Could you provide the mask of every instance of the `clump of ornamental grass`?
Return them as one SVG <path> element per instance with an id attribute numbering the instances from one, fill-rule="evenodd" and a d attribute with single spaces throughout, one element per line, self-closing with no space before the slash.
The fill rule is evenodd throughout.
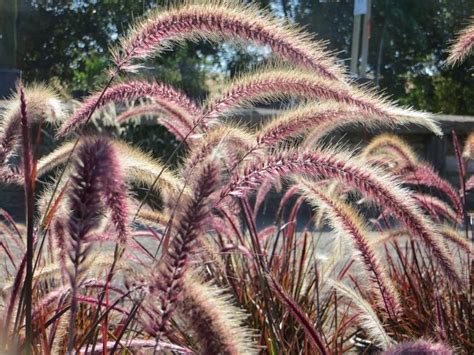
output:
<path id="1" fill-rule="evenodd" d="M 0 343 L 4 352 L 67 353 L 259 353 L 307 353 L 336 354 L 354 351 L 398 353 L 411 350 L 472 352 L 472 276 L 472 244 L 467 238 L 470 227 L 465 216 L 465 192 L 470 186 L 463 159 L 472 159 L 472 137 L 468 139 L 463 155 L 458 141 L 454 141 L 463 189 L 460 193 L 418 157 L 407 144 L 395 136 L 381 135 L 359 152 L 348 152 L 338 146 L 320 145 L 321 137 L 354 124 L 370 129 L 417 123 L 436 134 L 442 134 L 431 115 L 400 107 L 376 93 L 349 82 L 331 54 L 296 27 L 273 18 L 269 13 L 236 1 L 195 1 L 153 10 L 146 18 L 137 22 L 114 50 L 109 83 L 100 91 L 88 97 L 65 120 L 59 98 L 43 87 L 22 88 L 9 102 L 0 122 L 0 180 L 24 186 L 27 211 L 26 226 L 0 209 L 0 255 L 5 256 L 0 279 Z M 167 83 L 129 80 L 126 73 L 140 70 L 142 61 L 153 55 L 161 55 L 186 39 L 267 46 L 278 59 L 242 74 L 200 104 Z M 85 134 L 84 126 L 109 103 L 131 107 L 114 118 L 118 125 L 140 115 L 152 116 L 179 140 L 179 162 L 175 168 L 170 162 L 178 153 L 178 148 L 168 157 L 154 157 L 129 144 L 103 135 Z M 259 126 L 249 128 L 227 120 L 239 109 L 269 102 L 284 103 L 287 108 Z M 44 157 L 35 156 L 41 136 L 34 133 L 34 122 L 61 120 L 57 139 L 69 138 Z M 466 54 L 468 30 L 460 38 L 464 51 L 455 50 L 458 59 Z M 270 213 L 270 225 L 261 215 L 270 206 Z M 13 163 L 12 154 L 21 156 L 21 164 Z"/>

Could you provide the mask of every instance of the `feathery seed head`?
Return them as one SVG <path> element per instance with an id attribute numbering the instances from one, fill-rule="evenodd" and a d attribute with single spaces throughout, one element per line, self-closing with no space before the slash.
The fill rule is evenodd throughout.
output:
<path id="1" fill-rule="evenodd" d="M 137 65 L 133 65 L 134 61 L 165 51 L 174 43 L 186 40 L 193 40 L 206 39 L 211 41 L 226 40 L 237 42 L 252 42 L 258 45 L 267 46 L 278 56 L 302 67 L 315 71 L 322 76 L 331 80 L 339 80 L 343 75 L 340 68 L 334 64 L 331 56 L 324 49 L 322 45 L 303 32 L 283 21 L 277 20 L 272 16 L 252 5 L 244 5 L 239 1 L 213 0 L 180 1 L 178 6 L 171 6 L 167 9 L 157 9 L 149 16 L 140 22 L 131 30 L 129 35 L 122 39 L 120 47 L 113 50 L 114 61 L 118 68 L 133 71 L 137 69 Z"/>
<path id="2" fill-rule="evenodd" d="M 459 33 L 457 38 L 451 47 L 449 55 L 447 62 L 450 65 L 454 65 L 463 61 L 466 57 L 470 55 L 474 47 L 474 16 L 470 20 L 470 24 Z"/>
<path id="3" fill-rule="evenodd" d="M 388 275 L 379 260 L 376 250 L 372 248 L 367 238 L 367 229 L 357 212 L 347 204 L 325 193 L 318 188 L 309 180 L 302 178 L 296 178 L 297 185 L 301 190 L 304 196 L 313 204 L 324 209 L 326 213 L 328 222 L 336 232 L 350 239 L 355 249 L 358 251 L 360 259 L 365 268 L 371 275 L 370 279 L 373 285 L 373 290 L 381 293 L 379 299 L 381 307 L 385 309 L 388 315 L 393 319 L 397 319 L 397 314 L 400 310 L 400 306 L 397 294 Z"/>
<path id="4" fill-rule="evenodd" d="M 189 272 L 183 279 L 183 299 L 180 303 L 179 307 L 180 313 L 184 318 L 189 328 L 192 332 L 199 347 L 199 352 L 203 354 L 227 354 L 231 355 L 256 354 L 257 352 L 250 330 L 244 327 L 243 323 L 245 316 L 240 309 L 232 305 L 230 297 L 226 296 L 222 289 L 205 284 L 199 275 L 194 272 Z"/>
<path id="5" fill-rule="evenodd" d="M 63 105 L 54 92 L 45 86 L 38 85 L 24 88 L 24 96 L 28 103 L 28 116 L 30 121 L 36 121 L 43 120 L 54 123 L 64 119 L 64 109 Z M 20 94 L 16 93 L 5 103 L 5 109 L 0 117 L 0 164 L 4 162 L 13 152 L 15 148 L 20 129 L 21 112 L 20 109 Z"/>
<path id="6" fill-rule="evenodd" d="M 153 277 L 153 287 L 158 294 L 160 301 L 160 316 L 157 322 L 156 330 L 158 334 L 164 333 L 168 322 L 176 309 L 177 303 L 182 296 L 182 286 L 183 278 L 193 251 L 195 241 L 204 230 L 203 225 L 209 213 L 209 200 L 215 189 L 218 182 L 218 169 L 215 163 L 211 161 L 200 169 L 195 180 L 191 181 L 191 187 L 193 194 L 188 198 L 181 198 L 178 210 L 178 223 L 175 229 L 175 234 L 167 251 L 163 257 L 155 275 Z"/>
<path id="7" fill-rule="evenodd" d="M 434 354 L 441 355 L 452 355 L 453 351 L 446 345 L 442 343 L 435 343 L 421 339 L 416 341 L 408 342 L 403 342 L 392 347 L 383 353 L 385 355 L 400 355 L 411 354 L 430 355 Z"/>
<path id="8" fill-rule="evenodd" d="M 96 109 L 100 108 L 111 102 L 120 103 L 141 98 L 153 98 L 161 103 L 169 103 L 170 106 L 177 107 L 186 112 L 192 117 L 196 117 L 200 115 L 200 109 L 184 94 L 176 90 L 172 87 L 164 83 L 155 82 L 151 83 L 143 81 L 131 81 L 118 84 L 108 88 L 102 96 L 100 92 L 92 95 L 82 103 L 69 119 L 62 124 L 57 134 L 61 137 L 65 136 L 80 125 L 84 123 L 92 113 Z"/>
<path id="9" fill-rule="evenodd" d="M 442 242 L 439 234 L 434 228 L 431 221 L 423 216 L 410 196 L 410 192 L 400 187 L 398 182 L 379 169 L 368 167 L 361 162 L 351 158 L 347 154 L 324 151 L 310 153 L 306 152 L 288 151 L 280 154 L 276 154 L 261 161 L 249 163 L 242 173 L 235 173 L 220 193 L 220 202 L 231 196 L 241 196 L 253 189 L 265 179 L 276 175 L 282 177 L 290 174 L 310 174 L 315 177 L 328 178 L 333 178 L 354 188 L 366 197 L 376 202 L 381 206 L 388 210 L 402 222 L 413 235 L 421 239 L 432 252 L 448 278 L 454 283 L 459 284 L 459 276 L 451 255 Z"/>
<path id="10" fill-rule="evenodd" d="M 351 87 L 344 83 L 333 81 L 318 77 L 307 71 L 298 71 L 276 66 L 262 68 L 254 72 L 248 73 L 237 79 L 232 81 L 222 93 L 212 96 L 207 104 L 207 110 L 203 117 L 204 123 L 216 118 L 238 107 L 259 102 L 290 97 L 295 97 L 305 100 L 329 100 L 354 106 L 369 116 L 376 116 L 384 119 L 391 123 L 396 123 L 396 117 L 391 112 L 395 109 L 383 99 L 365 90 Z"/>
<path id="11" fill-rule="evenodd" d="M 386 332 L 381 322 L 372 308 L 370 304 L 351 288 L 341 282 L 333 280 L 329 280 L 329 284 L 333 287 L 340 293 L 351 300 L 356 307 L 359 308 L 361 312 L 357 318 L 361 326 L 366 330 L 368 334 L 375 342 L 379 346 L 384 350 L 393 345 L 394 341 Z"/>
<path id="12" fill-rule="evenodd" d="M 464 146 L 463 152 L 462 156 L 466 159 L 470 160 L 474 159 L 474 133 L 470 133 L 466 139 Z"/>
<path id="13" fill-rule="evenodd" d="M 376 154 L 380 154 L 384 153 L 403 167 L 416 165 L 418 161 L 418 158 L 409 145 L 403 139 L 391 134 L 382 134 L 375 137 L 364 149 L 361 154 L 362 159 L 367 159 Z"/>

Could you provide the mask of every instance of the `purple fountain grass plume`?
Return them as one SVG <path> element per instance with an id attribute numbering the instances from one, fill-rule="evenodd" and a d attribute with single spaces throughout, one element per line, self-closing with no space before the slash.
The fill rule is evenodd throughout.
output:
<path id="1" fill-rule="evenodd" d="M 53 91 L 40 85 L 23 88 L 24 94 L 28 103 L 28 115 L 31 122 L 42 120 L 46 120 L 54 123 L 64 118 L 64 109 L 62 104 Z M 19 92 L 8 100 L 5 105 L 5 109 L 0 116 L 0 166 L 10 157 L 10 155 L 14 152 L 20 132 L 21 119 L 20 100 Z"/>
<path id="2" fill-rule="evenodd" d="M 181 142 L 186 146 L 188 145 L 188 142 L 186 141 L 188 134 L 191 131 L 186 128 L 185 128 L 179 123 L 168 117 L 165 116 L 163 117 L 158 118 L 158 122 L 168 130 L 177 140 Z"/>
<path id="3" fill-rule="evenodd" d="M 108 168 L 101 170 L 100 182 L 103 186 L 101 189 L 101 194 L 105 201 L 106 205 L 112 211 L 111 218 L 117 230 L 119 241 L 124 243 L 127 233 L 128 215 L 127 188 L 124 182 L 128 167 L 126 162 L 129 158 L 127 154 L 123 154 L 123 144 L 112 141 L 107 141 L 103 138 L 88 138 L 86 137 L 79 142 L 78 147 L 88 144 L 92 144 L 91 141 L 98 140 L 102 144 L 107 144 L 106 152 L 101 156 L 102 160 L 101 164 Z M 58 165 L 65 162 L 74 146 L 74 142 L 67 142 L 58 148 L 49 155 L 39 160 L 37 171 L 37 176 L 41 176 Z M 47 190 L 39 200 L 41 201 L 48 200 L 49 194 Z"/>
<path id="4" fill-rule="evenodd" d="M 53 151 L 49 154 L 40 158 L 37 163 L 37 176 L 40 177 L 49 172 L 55 168 L 59 165 L 65 163 L 74 146 L 74 142 L 66 142 L 59 146 Z"/>
<path id="5" fill-rule="evenodd" d="M 59 263 L 61 266 L 61 270 L 63 277 L 67 276 L 66 273 L 67 268 L 66 264 L 68 252 L 68 245 L 66 237 L 66 227 L 64 221 L 59 218 L 53 222 L 51 232 L 53 233 L 58 255 Z"/>
<path id="6" fill-rule="evenodd" d="M 263 181 L 259 188 L 258 188 L 255 200 L 253 212 L 253 217 L 256 219 L 258 211 L 262 204 L 265 200 L 266 197 L 271 190 L 274 185 L 275 178 L 273 177 Z"/>
<path id="7" fill-rule="evenodd" d="M 119 242 L 124 243 L 128 232 L 127 196 L 120 170 L 115 153 L 111 144 L 104 138 L 99 137 L 94 139 L 86 140 L 79 146 L 73 174 L 71 178 L 71 184 L 68 194 L 71 213 L 67 224 L 71 245 L 69 254 L 73 267 L 69 274 L 72 291 L 70 329 L 70 336 L 68 344 L 68 352 L 72 351 L 75 340 L 75 317 L 77 310 L 76 292 L 78 287 L 81 283 L 80 278 L 84 271 L 82 265 L 91 247 L 88 241 L 88 236 L 99 224 L 104 205 L 110 208 L 113 222 L 117 230 Z"/>
<path id="8" fill-rule="evenodd" d="M 125 181 L 124 173 L 117 153 L 112 145 L 108 145 L 108 151 L 101 163 L 102 164 L 107 167 L 106 173 L 100 177 L 102 186 L 101 193 L 104 199 L 104 203 L 111 210 L 111 220 L 117 232 L 117 236 L 118 240 L 121 244 L 125 244 L 129 233 L 129 213 L 127 187 L 124 181 Z M 102 144 L 108 144 L 105 140 Z"/>
<path id="9" fill-rule="evenodd" d="M 362 158 L 368 160 L 372 156 L 381 152 L 386 152 L 390 157 L 399 162 L 404 166 L 412 166 L 417 164 L 418 160 L 416 155 L 411 148 L 405 141 L 398 137 L 394 135 L 390 134 L 381 134 L 372 139 L 370 143 L 364 148 L 361 154 Z"/>
<path id="10" fill-rule="evenodd" d="M 76 314 L 78 310 L 78 301 L 76 295 L 80 284 L 80 277 L 84 270 L 81 266 L 89 251 L 91 246 L 86 246 L 88 234 L 99 225 L 99 219 L 102 212 L 101 196 L 100 192 L 101 184 L 101 177 L 107 168 L 102 162 L 108 151 L 108 144 L 102 140 L 88 142 L 79 147 L 75 164 L 75 172 L 71 178 L 72 183 L 69 192 L 69 202 L 71 213 L 68 222 L 68 228 L 71 246 L 69 251 L 69 255 L 74 269 L 69 272 L 69 277 L 72 291 L 70 312 L 69 331 L 68 353 L 72 352 L 75 342 Z"/>
<path id="11" fill-rule="evenodd" d="M 154 192 L 160 194 L 164 201 L 168 201 L 169 197 L 176 191 L 181 191 L 183 183 L 177 175 L 169 169 L 164 172 L 162 163 L 145 153 L 122 142 L 113 140 L 108 143 L 112 145 L 115 152 L 115 160 L 122 170 L 127 183 L 146 187 L 151 186 Z M 42 176 L 47 172 L 52 170 L 57 166 L 66 162 L 69 155 L 74 146 L 74 142 L 67 142 L 48 155 L 39 160 L 37 166 L 37 176 Z M 51 191 L 46 190 L 39 201 L 48 201 L 50 197 Z M 161 172 L 160 179 L 152 186 L 156 177 Z M 87 137 L 80 142 L 78 146 L 82 146 Z"/>
<path id="12" fill-rule="evenodd" d="M 160 100 L 157 98 L 154 103 L 134 107 L 126 111 L 120 115 L 116 118 L 116 122 L 119 124 L 124 122 L 132 117 L 137 116 L 149 114 L 159 114 L 159 113 L 168 115 L 171 118 L 177 121 L 182 126 L 189 131 L 193 129 L 193 119 L 188 112 L 184 111 L 181 107 L 169 101 Z"/>
<path id="13" fill-rule="evenodd" d="M 135 107 L 125 112 L 116 118 L 116 123 L 119 124 L 133 117 L 143 115 L 151 115 L 158 116 L 157 122 L 162 125 L 180 141 L 184 142 L 186 145 L 185 139 L 189 132 L 193 130 L 192 125 L 189 129 L 187 122 L 184 125 L 182 120 L 176 119 L 177 117 L 163 110 L 161 106 L 156 104 L 151 105 L 146 105 Z"/>
<path id="14" fill-rule="evenodd" d="M 396 345 L 384 352 L 383 351 L 383 355 L 407 355 L 411 354 L 428 355 L 452 355 L 453 351 L 446 345 L 442 343 L 436 343 L 428 341 L 422 339 L 410 342 L 403 342 Z"/>
<path id="15" fill-rule="evenodd" d="M 159 194 L 163 200 L 165 204 L 172 198 L 177 191 L 183 191 L 184 196 L 189 194 L 189 190 L 177 173 L 168 168 L 165 171 L 163 165 L 159 160 L 152 158 L 150 154 L 145 153 L 138 149 L 133 148 L 128 145 L 118 141 L 114 141 L 114 146 L 121 164 L 126 174 L 126 178 L 128 182 L 145 187 Z M 155 179 L 159 176 L 158 180 Z"/>
<path id="16" fill-rule="evenodd" d="M 363 151 L 360 156 L 367 161 L 372 156 L 383 151 L 388 153 L 398 164 L 397 168 L 392 170 L 403 178 L 404 182 L 419 185 L 419 184 L 437 188 L 449 197 L 455 208 L 458 215 L 461 216 L 463 211 L 461 198 L 454 188 L 437 174 L 432 168 L 425 164 L 419 162 L 415 154 L 409 146 L 403 140 L 396 136 L 384 134 L 376 137 Z"/>
<path id="17" fill-rule="evenodd" d="M 221 203 L 230 196 L 241 196 L 257 186 L 267 177 L 276 176 L 282 177 L 289 174 L 309 174 L 318 177 L 335 179 L 357 190 L 367 198 L 376 202 L 381 206 L 389 211 L 401 221 L 413 235 L 421 239 L 430 250 L 444 271 L 445 275 L 455 284 L 460 284 L 459 276 L 451 256 L 449 252 L 444 245 L 439 234 L 434 228 L 431 221 L 420 212 L 409 191 L 400 187 L 399 183 L 390 176 L 379 169 L 367 166 L 346 154 L 327 151 L 307 152 L 287 151 L 247 165 L 242 173 L 238 172 L 234 173 L 227 184 L 221 189 L 220 200 L 216 203 Z"/>
<path id="18" fill-rule="evenodd" d="M 198 351 L 201 354 L 227 354 L 231 355 L 256 354 L 257 350 L 255 345 L 252 340 L 252 334 L 243 324 L 245 320 L 245 316 L 240 309 L 232 305 L 230 297 L 225 295 L 222 289 L 208 285 L 204 282 L 200 276 L 195 273 L 188 273 L 183 280 L 183 299 L 179 305 L 180 314 L 185 320 L 187 327 L 187 331 L 192 333 L 199 348 Z"/>
<path id="19" fill-rule="evenodd" d="M 192 174 L 193 169 L 212 155 L 224 160 L 228 160 L 229 154 L 239 152 L 243 154 L 253 150 L 256 144 L 255 139 L 251 132 L 243 128 L 229 124 L 225 124 L 216 127 L 207 131 L 204 136 L 191 146 L 190 152 L 183 164 L 181 175 L 186 178 Z M 226 162 L 228 166 L 231 162 Z"/>
<path id="20" fill-rule="evenodd" d="M 196 253 L 197 263 L 201 263 L 213 269 L 220 270 L 225 270 L 226 266 L 223 253 L 220 249 L 221 244 L 209 239 L 202 238 L 196 241 L 196 249 L 200 252 Z M 208 218 L 204 223 L 209 226 L 209 230 L 213 230 L 217 233 L 219 233 L 213 229 L 216 221 L 211 220 L 214 218 Z M 228 237 L 225 238 L 229 239 Z"/>
<path id="21" fill-rule="evenodd" d="M 351 300 L 353 305 L 359 309 L 360 311 L 355 320 L 356 322 L 360 323 L 361 327 L 365 329 L 371 339 L 372 338 L 377 345 L 384 350 L 388 348 L 393 344 L 393 340 L 386 332 L 383 325 L 379 319 L 372 306 L 359 294 L 352 288 L 341 282 L 329 279 L 327 283 L 335 289 L 338 293 Z"/>
<path id="22" fill-rule="evenodd" d="M 165 213 L 160 212 L 152 210 L 148 208 L 142 208 L 139 212 L 137 216 L 137 219 L 157 227 L 160 228 L 165 229 L 169 219 L 169 216 Z"/>
<path id="23" fill-rule="evenodd" d="M 118 84 L 107 89 L 103 95 L 101 92 L 92 95 L 82 103 L 72 116 L 61 125 L 57 134 L 60 137 L 64 137 L 80 125 L 85 122 L 91 113 L 96 109 L 104 106 L 109 103 L 113 102 L 117 103 L 130 101 L 145 97 L 149 97 L 164 103 L 168 103 L 172 106 L 177 107 L 188 113 L 192 117 L 196 117 L 200 116 L 200 110 L 185 94 L 178 91 L 172 87 L 164 83 L 155 82 L 151 83 L 143 81 L 131 81 Z"/>
<path id="24" fill-rule="evenodd" d="M 291 200 L 290 199 L 298 193 L 299 189 L 297 186 L 292 186 L 288 188 L 288 189 L 284 194 L 280 200 L 279 206 L 277 212 L 278 217 L 289 202 Z"/>
<path id="25" fill-rule="evenodd" d="M 272 289 L 273 293 L 278 299 L 286 308 L 290 313 L 298 322 L 302 326 L 307 337 L 312 346 L 314 351 L 318 351 L 321 355 L 328 354 L 328 351 L 321 335 L 318 331 L 313 325 L 313 323 L 304 312 L 300 307 L 290 296 L 286 294 L 282 287 L 271 275 L 267 275 L 268 286 Z"/>
<path id="26" fill-rule="evenodd" d="M 430 214 L 433 219 L 438 221 L 443 216 L 455 224 L 460 224 L 461 220 L 454 210 L 445 202 L 433 196 L 427 194 L 413 193 L 412 196 L 418 203 L 419 206 L 424 208 Z"/>
<path id="27" fill-rule="evenodd" d="M 162 101 L 164 102 L 137 106 L 132 108 L 118 116 L 116 119 L 117 125 L 133 117 L 143 115 L 158 115 L 158 122 L 162 125 L 180 141 L 184 142 L 189 132 L 193 131 L 193 119 L 181 109 L 170 103 Z"/>
<path id="28" fill-rule="evenodd" d="M 397 294 L 386 271 L 383 267 L 377 254 L 376 250 L 372 248 L 367 238 L 367 228 L 364 224 L 358 213 L 347 204 L 323 192 L 310 181 L 302 178 L 296 178 L 297 185 L 300 189 L 303 195 L 313 204 L 325 210 L 327 220 L 334 230 L 344 236 L 349 237 L 355 248 L 359 253 L 360 260 L 369 274 L 373 286 L 373 290 L 380 292 L 379 302 L 381 306 L 392 320 L 397 320 L 397 315 L 400 311 L 400 305 Z"/>
<path id="29" fill-rule="evenodd" d="M 424 185 L 429 187 L 433 187 L 444 193 L 449 199 L 455 208 L 455 210 L 459 218 L 461 218 L 463 214 L 463 208 L 461 199 L 459 195 L 451 185 L 447 181 L 443 179 L 429 166 L 425 164 L 418 163 L 416 166 L 406 168 L 399 172 L 398 173 L 403 181 L 406 183 L 418 185 Z"/>
<path id="30" fill-rule="evenodd" d="M 474 255 L 474 247 L 472 243 L 466 238 L 456 230 L 451 227 L 444 225 L 440 230 L 441 235 L 448 241 L 454 244 L 463 250 L 467 253 L 471 255 Z"/>
<path id="31" fill-rule="evenodd" d="M 276 19 L 267 12 L 260 10 L 256 5 L 244 5 L 239 1 L 208 0 L 204 1 L 187 1 L 176 7 L 160 8 L 154 11 L 146 18 L 134 26 L 127 37 L 123 38 L 119 47 L 112 51 L 117 67 L 132 71 L 138 68 L 132 63 L 137 59 L 142 59 L 169 49 L 173 43 L 179 43 L 185 40 L 198 40 L 202 38 L 216 42 L 222 39 L 237 42 L 252 42 L 258 45 L 270 47 L 275 54 L 302 67 L 315 71 L 320 75 L 331 80 L 338 80 L 343 77 L 342 70 L 335 64 L 331 55 L 324 50 L 324 46 L 308 34 L 285 22 Z"/>
<path id="32" fill-rule="evenodd" d="M 156 323 L 157 337 L 157 342 L 164 332 L 182 294 L 182 281 L 193 247 L 194 242 L 199 236 L 204 227 L 202 224 L 209 212 L 208 206 L 210 196 L 214 191 L 218 182 L 218 170 L 215 163 L 211 162 L 204 166 L 192 183 L 193 196 L 189 200 L 182 198 L 182 205 L 175 236 L 172 240 L 168 250 L 163 258 L 157 273 L 153 278 L 154 288 L 158 294 L 160 302 L 160 316 Z"/>
<path id="33" fill-rule="evenodd" d="M 314 129 L 328 121 L 335 125 L 340 121 L 347 122 L 355 119 L 359 117 L 363 117 L 367 120 L 363 115 L 357 114 L 357 110 L 345 104 L 325 103 L 311 103 L 287 111 L 264 125 L 258 130 L 257 142 L 262 145 L 271 146 L 284 140 L 289 137 L 296 136 L 309 129 Z"/>
<path id="34" fill-rule="evenodd" d="M 467 160 L 469 160 L 474 159 L 474 132 L 472 133 L 470 133 L 466 139 L 463 150 L 462 156 Z"/>
<path id="35" fill-rule="evenodd" d="M 220 93 L 211 97 L 207 103 L 207 109 L 202 119 L 204 124 L 208 124 L 214 119 L 241 106 L 277 99 L 282 99 L 288 97 L 295 97 L 312 100 L 330 100 L 346 104 L 352 105 L 360 110 L 365 114 L 371 116 L 376 116 L 390 123 L 396 123 L 396 118 L 393 112 L 397 109 L 383 99 L 368 91 L 350 87 L 346 84 L 319 78 L 310 72 L 290 70 L 284 67 L 262 67 L 255 72 L 248 73 L 233 81 Z"/>
<path id="36" fill-rule="evenodd" d="M 468 56 L 469 56 L 474 47 L 474 16 L 470 20 L 470 24 L 465 28 L 458 34 L 457 38 L 451 47 L 447 62 L 448 65 L 454 65 L 461 62 Z"/>
<path id="37" fill-rule="evenodd" d="M 437 133 L 439 129 L 433 121 L 428 117 L 420 117 L 416 119 L 405 114 L 400 111 L 400 115 L 394 116 L 394 122 L 388 121 L 378 116 L 369 115 L 355 106 L 346 104 L 330 102 L 318 102 L 299 106 L 299 107 L 289 110 L 261 127 L 257 140 L 263 144 L 270 145 L 279 142 L 288 137 L 296 136 L 308 130 L 313 130 L 312 136 L 307 138 L 303 144 L 305 147 L 313 146 L 316 140 L 334 130 L 338 128 L 350 125 L 361 125 L 368 128 L 375 128 L 381 125 L 393 126 L 393 124 L 402 125 L 410 123 L 423 126 Z"/>

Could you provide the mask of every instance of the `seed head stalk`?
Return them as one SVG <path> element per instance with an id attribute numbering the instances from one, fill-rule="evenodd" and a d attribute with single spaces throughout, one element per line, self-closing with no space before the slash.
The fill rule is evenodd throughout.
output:
<path id="1" fill-rule="evenodd" d="M 30 138 L 30 128 L 28 120 L 26 101 L 23 86 L 19 86 L 20 94 L 21 127 L 22 137 L 22 142 L 24 173 L 24 182 L 26 211 L 27 237 L 26 266 L 26 271 L 24 291 L 25 305 L 25 352 L 31 355 L 32 335 L 32 291 L 33 269 L 34 235 L 33 225 L 34 209 L 34 175 L 32 157 L 32 153 Z"/>

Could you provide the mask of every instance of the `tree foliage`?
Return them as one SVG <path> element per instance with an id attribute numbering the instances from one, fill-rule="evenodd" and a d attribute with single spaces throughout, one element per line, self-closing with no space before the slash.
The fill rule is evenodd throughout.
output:
<path id="1" fill-rule="evenodd" d="M 446 68 L 447 49 L 455 34 L 463 27 L 474 9 L 474 0 L 450 0 L 428 1 L 396 0 L 372 0 L 372 9 L 371 33 L 368 62 L 369 75 L 381 89 L 404 104 L 412 105 L 417 108 L 431 111 L 455 114 L 474 114 L 474 108 L 467 103 L 472 102 L 474 90 L 469 82 L 474 64 L 472 58 L 460 66 L 453 69 Z M 351 43 L 353 20 L 353 2 L 324 2 L 308 0 L 291 1 L 287 0 L 275 0 L 274 7 L 291 20 L 299 23 L 315 34 L 315 38 L 327 40 L 330 48 L 337 52 L 340 59 L 350 60 Z"/>
<path id="2" fill-rule="evenodd" d="M 17 66 L 23 71 L 26 81 L 45 81 L 54 78 L 64 87 L 81 95 L 103 83 L 105 70 L 110 63 L 109 46 L 114 44 L 130 23 L 136 18 L 164 2 L 151 0 L 90 0 L 68 1 L 46 1 L 24 0 L 19 8 L 18 49 L 18 59 Z M 158 59 L 151 63 L 146 75 L 166 80 L 181 88 L 192 96 L 200 97 L 205 94 L 205 78 L 203 66 L 208 59 L 208 55 L 216 52 L 212 46 L 204 44 L 196 45 L 188 44 L 163 59 Z"/>

